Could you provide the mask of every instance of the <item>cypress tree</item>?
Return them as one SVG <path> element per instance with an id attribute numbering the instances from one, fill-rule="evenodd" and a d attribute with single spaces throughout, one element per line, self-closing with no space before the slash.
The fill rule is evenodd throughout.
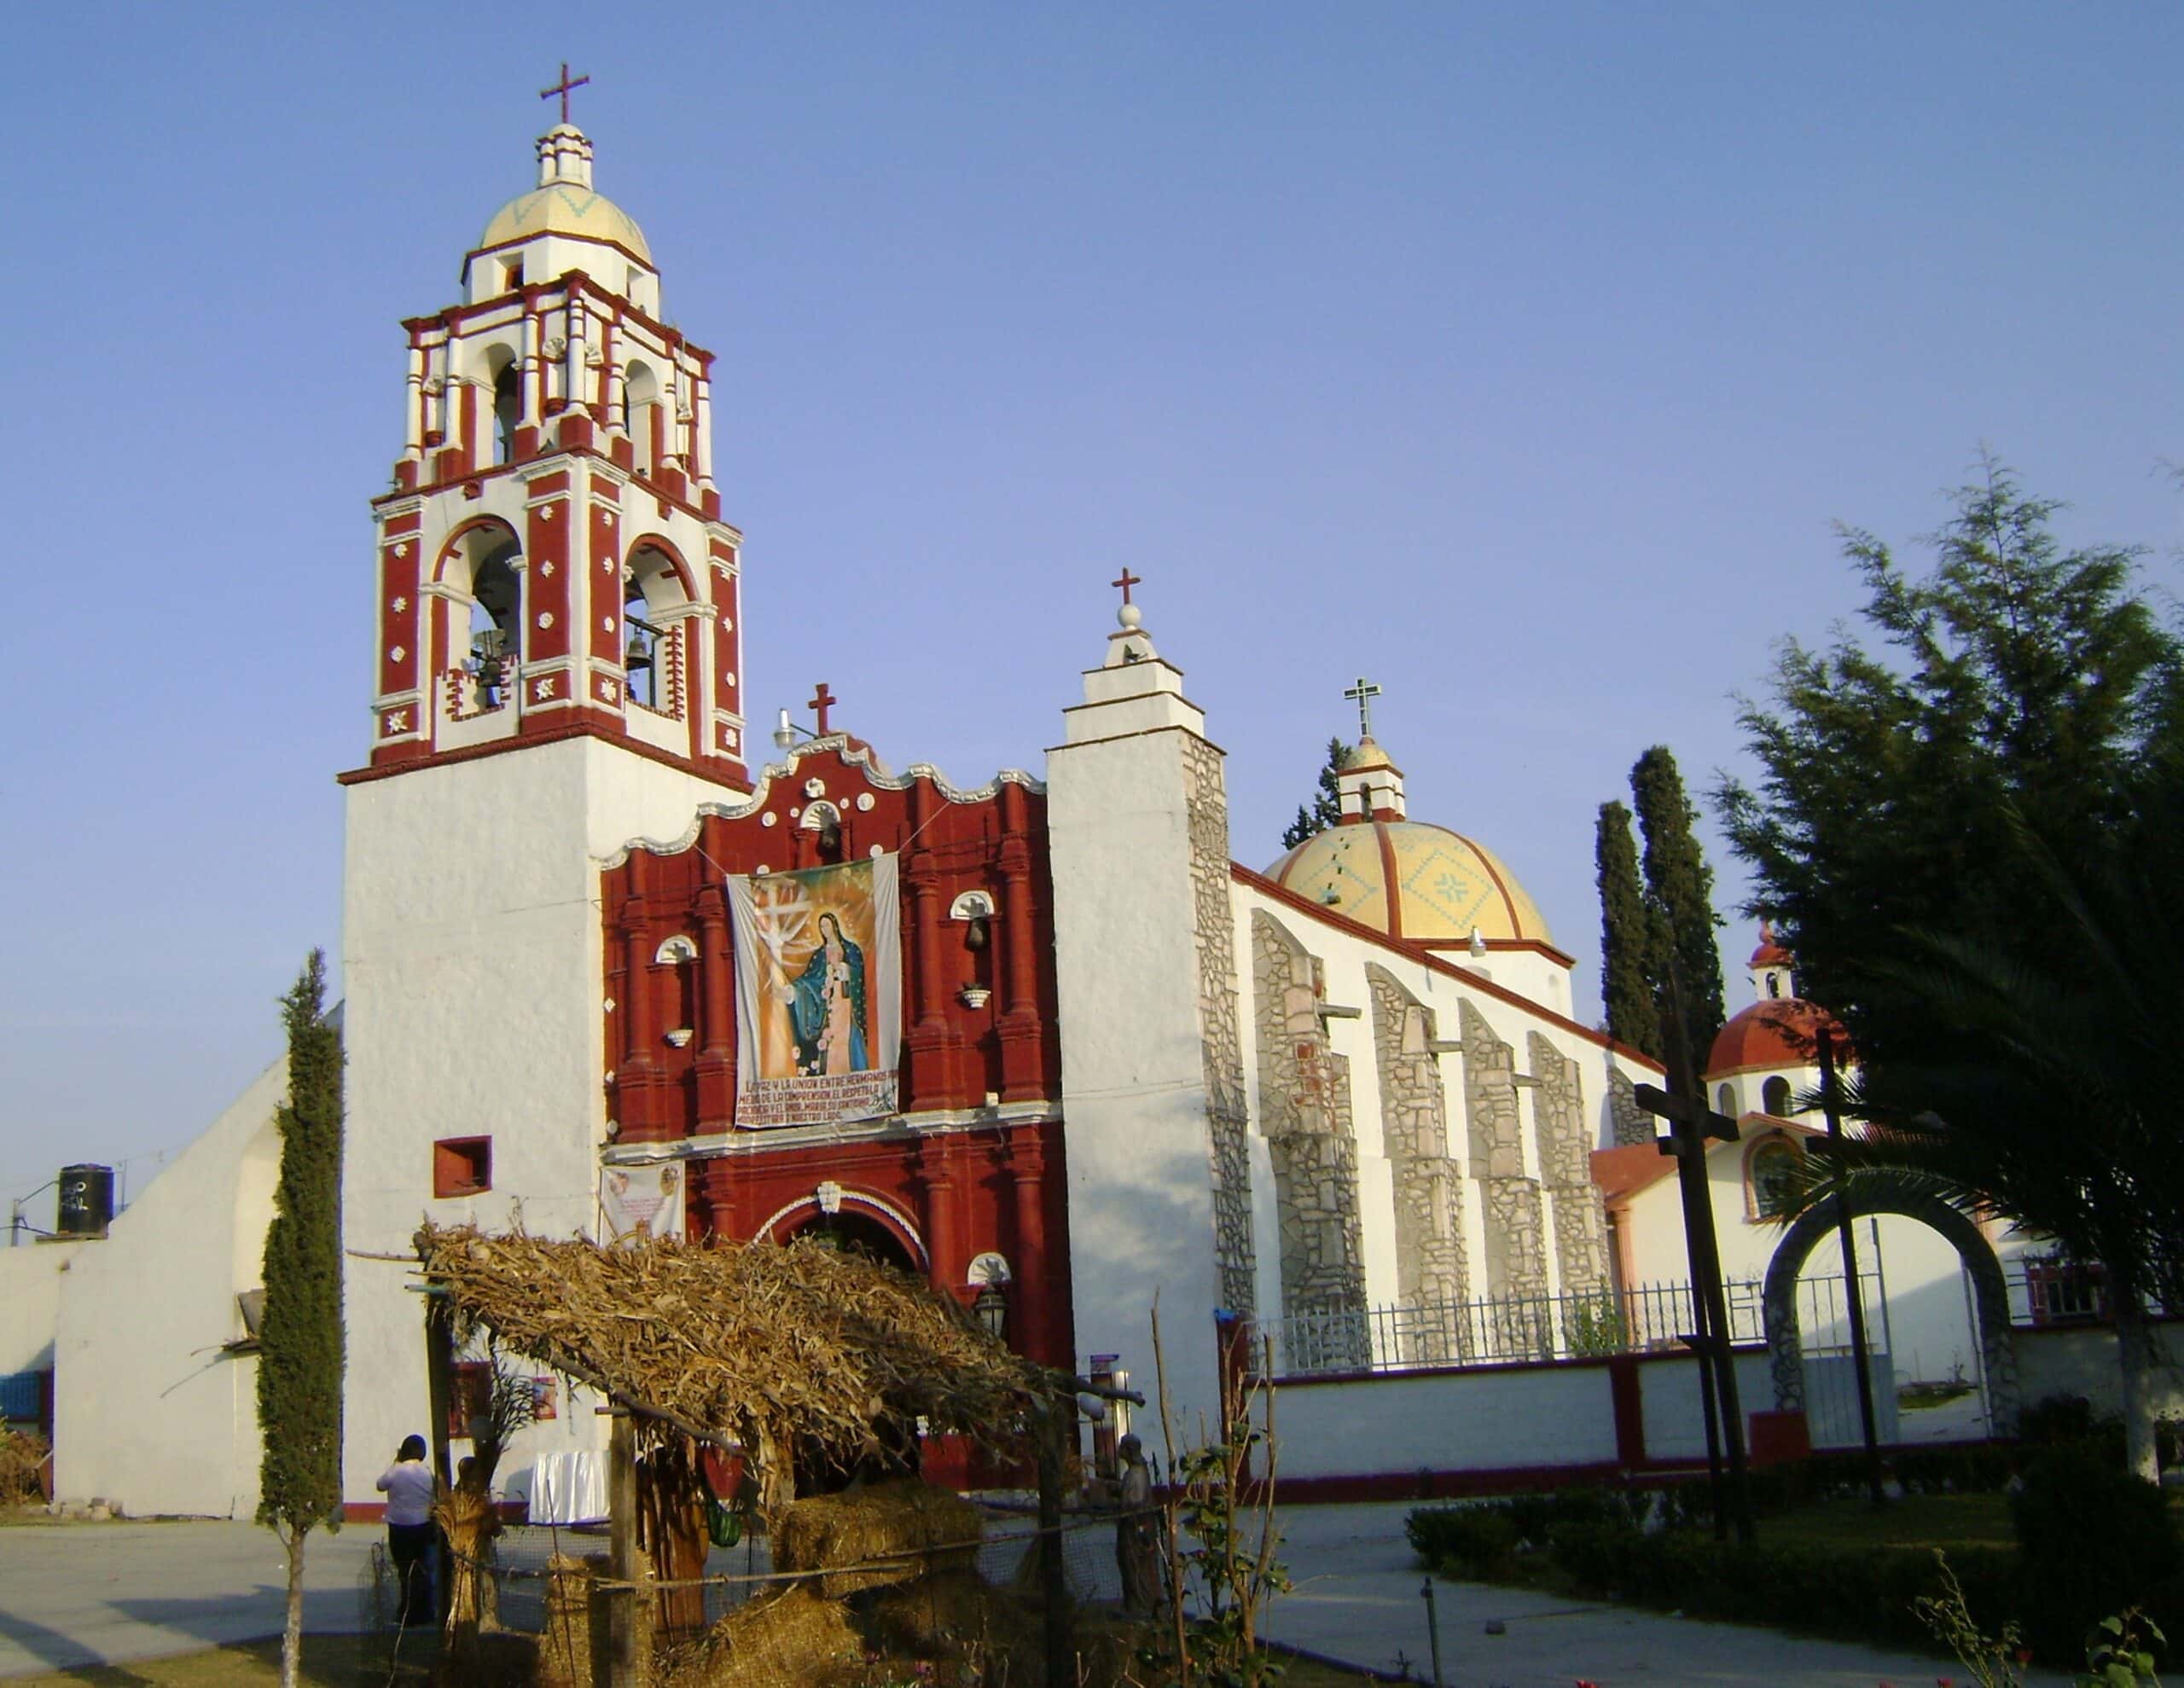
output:
<path id="1" fill-rule="evenodd" d="M 1325 762 L 1318 775 L 1316 789 L 1310 806 L 1300 805 L 1295 820 L 1282 835 L 1283 849 L 1290 850 L 1338 823 L 1341 816 L 1339 775 L 1352 755 L 1352 749 L 1336 736 L 1328 741 Z"/>
<path id="2" fill-rule="evenodd" d="M 1669 963 L 1672 960 L 1682 987 L 1684 1030 L 1694 1068 L 1701 1068 L 1726 1017 L 1716 936 L 1721 923 L 1711 904 L 1713 876 L 1695 835 L 1696 812 L 1687 794 L 1673 755 L 1666 746 L 1655 745 L 1643 752 L 1630 773 L 1634 804 L 1644 838 L 1643 873 L 1648 898 L 1658 907 L 1667 929 L 1653 981 L 1665 1002 Z"/>
<path id="3" fill-rule="evenodd" d="M 343 1105 L 343 1056 L 339 1033 L 326 1015 L 324 952 L 314 949 L 293 987 L 281 1000 L 288 1042 L 288 1096 L 277 1115 L 282 1146 L 274 1215 L 266 1235 L 263 1270 L 264 1292 L 257 1385 L 262 1445 L 260 1522 L 274 1528 L 288 1557 L 288 1605 L 281 1664 L 283 1688 L 299 1681 L 305 1541 L 312 1528 L 339 1528 L 342 1503 L 340 1463 L 344 1353 L 340 1192 Z"/>
<path id="4" fill-rule="evenodd" d="M 1600 804 L 1596 831 L 1596 870 L 1601 908 L 1601 991 L 1609 1035 L 1657 1060 L 1662 1054 L 1659 1022 L 1654 1007 L 1652 979 L 1658 970 L 1653 954 L 1655 927 L 1645 900 L 1629 809 L 1618 800 Z"/>

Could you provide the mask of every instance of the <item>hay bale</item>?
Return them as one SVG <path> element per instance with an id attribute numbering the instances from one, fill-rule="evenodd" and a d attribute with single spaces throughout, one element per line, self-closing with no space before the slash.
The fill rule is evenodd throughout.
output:
<path id="1" fill-rule="evenodd" d="M 591 1575 L 584 1560 L 566 1553 L 556 1553 L 549 1561 L 545 1625 L 539 1639 L 537 1671 L 535 1679 L 537 1688 L 592 1688 Z"/>
<path id="2" fill-rule="evenodd" d="M 973 1570 L 950 1569 L 883 1590 L 873 1598 L 866 1617 L 866 1632 L 881 1653 L 932 1662 L 984 1666 L 991 1675 L 996 1666 L 1014 1665 L 1020 1670 L 1040 1658 L 1040 1635 L 1037 1618 L 1024 1604 L 990 1586 Z"/>
<path id="3" fill-rule="evenodd" d="M 864 1662 L 865 1650 L 842 1605 L 816 1594 L 807 1585 L 795 1585 L 777 1594 L 755 1598 L 717 1623 L 695 1645 L 679 1650 L 658 1678 L 668 1688 L 819 1688 L 854 1677 Z"/>
<path id="4" fill-rule="evenodd" d="M 945 1570 L 974 1570 L 982 1525 L 977 1508 L 954 1494 L 911 1479 L 791 1502 L 774 1523 L 770 1537 L 776 1570 L 828 1573 L 816 1580 L 820 1593 L 835 1599 L 858 1590 L 891 1586 Z"/>

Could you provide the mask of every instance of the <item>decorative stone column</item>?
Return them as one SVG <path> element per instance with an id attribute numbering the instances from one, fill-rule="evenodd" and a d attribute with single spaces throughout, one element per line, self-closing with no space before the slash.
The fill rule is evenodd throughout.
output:
<path id="1" fill-rule="evenodd" d="M 1293 1353 L 1311 1346 L 1316 1367 L 1369 1363 L 1356 1143 L 1349 1129 L 1347 1061 L 1332 1053 L 1321 1018 L 1314 958 L 1278 921 L 1261 909 L 1252 916 L 1262 1124 L 1273 1160 L 1280 1243 L 1283 1318 L 1292 1322 L 1288 1345 Z M 1299 1323 L 1316 1320 L 1311 1335 L 1300 1337 Z"/>
<path id="2" fill-rule="evenodd" d="M 1460 1167 L 1448 1150 L 1445 1088 L 1433 1045 L 1437 1039 L 1435 1015 L 1381 966 L 1368 963 L 1384 1142 L 1393 1175 L 1398 1295 L 1414 1315 L 1407 1323 L 1404 1358 L 1424 1361 L 1445 1360 L 1462 1354 L 1467 1327 L 1456 1308 L 1470 1296 L 1469 1264 L 1463 1228 Z"/>
<path id="3" fill-rule="evenodd" d="M 929 1136 L 920 1144 L 917 1163 L 924 1203 L 923 1224 L 928 1261 L 928 1279 L 934 1288 L 946 1296 L 959 1300 L 958 1285 L 962 1264 L 956 1257 L 954 1169 L 950 1165 L 949 1135 Z"/>
<path id="4" fill-rule="evenodd" d="M 1522 1125 L 1513 1047 L 1497 1036 L 1481 1012 L 1467 1000 L 1458 1004 L 1465 1072 L 1470 1176 L 1478 1184 L 1484 1221 L 1484 1288 L 1494 1297 L 1544 1297 L 1548 1286 L 1539 1185 L 1525 1173 L 1521 1142 Z"/>
<path id="5" fill-rule="evenodd" d="M 1002 1059 L 1003 1102 L 1043 1100 L 1040 1053 L 1043 1029 L 1037 1002 L 1038 948 L 1032 902 L 1032 862 L 1027 832 L 1026 803 L 1023 789 L 1012 781 L 1003 784 L 1000 793 L 1003 836 L 997 858 L 1002 881 L 999 917 L 1005 1006 L 997 1025 Z"/>
<path id="6" fill-rule="evenodd" d="M 1010 1148 L 1008 1168 L 1014 1190 L 1015 1309 L 1019 1329 L 1015 1348 L 1033 1360 L 1046 1360 L 1046 1301 L 1048 1291 L 1043 1196 L 1045 1169 L 1044 1150 L 1035 1127 L 1025 1128 Z"/>
<path id="7" fill-rule="evenodd" d="M 726 1131 L 733 1126 L 737 1076 L 734 1028 L 733 957 L 725 897 L 718 885 L 709 885 L 696 899 L 701 944 L 695 964 L 700 971 L 700 1050 L 696 1063 L 699 1132 L 703 1134 Z"/>
<path id="8" fill-rule="evenodd" d="M 1590 1176 L 1590 1137 L 1585 1128 L 1577 1063 L 1567 1058 L 1545 1036 L 1536 1031 L 1528 1035 L 1528 1052 L 1534 1082 L 1534 1116 L 1538 1161 L 1554 1231 L 1556 1262 L 1563 1295 L 1589 1295 L 1610 1285 L 1603 1197 Z"/>

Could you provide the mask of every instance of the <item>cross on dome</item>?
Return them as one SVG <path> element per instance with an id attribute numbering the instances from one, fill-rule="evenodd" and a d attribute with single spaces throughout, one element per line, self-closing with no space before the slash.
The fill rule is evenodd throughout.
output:
<path id="1" fill-rule="evenodd" d="M 1131 589 L 1136 584 L 1141 583 L 1143 577 L 1133 575 L 1126 563 L 1119 577 L 1110 583 L 1111 586 L 1119 588 L 1122 593 L 1122 600 L 1124 605 L 1129 605 L 1132 602 Z"/>
<path id="2" fill-rule="evenodd" d="M 543 99 L 554 97 L 558 94 L 560 100 L 560 120 L 562 125 L 571 123 L 569 95 L 575 88 L 588 84 L 591 78 L 587 74 L 571 79 L 567 61 L 561 63 L 561 76 L 558 83 L 541 90 L 539 96 Z"/>
<path id="3" fill-rule="evenodd" d="M 1372 737 L 1370 721 L 1371 699 L 1382 693 L 1382 687 L 1361 675 L 1353 686 L 1344 692 L 1343 696 L 1357 703 L 1361 721 L 1360 734 L 1361 740 L 1370 740 Z"/>
<path id="4" fill-rule="evenodd" d="M 809 702 L 807 706 L 814 710 L 817 722 L 817 736 L 823 738 L 830 734 L 829 713 L 832 705 L 841 700 L 832 694 L 827 683 L 822 681 L 817 685 L 814 697 Z"/>
<path id="5" fill-rule="evenodd" d="M 1132 587 L 1141 583 L 1143 577 L 1134 575 L 1126 563 L 1118 577 L 1109 584 L 1121 589 L 1122 603 L 1117 612 L 1118 624 L 1127 632 L 1135 631 L 1141 626 L 1143 619 L 1141 608 L 1134 603 L 1131 594 Z"/>

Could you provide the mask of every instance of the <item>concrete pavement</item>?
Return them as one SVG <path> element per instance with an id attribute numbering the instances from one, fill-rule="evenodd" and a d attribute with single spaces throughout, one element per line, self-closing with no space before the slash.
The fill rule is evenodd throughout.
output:
<path id="1" fill-rule="evenodd" d="M 1789 1638 L 1770 1630 L 1687 1620 L 1634 1609 L 1564 1599 L 1516 1589 L 1436 1580 L 1434 1583 L 1445 1688 L 1570 1688 L 1581 1679 L 1609 1688 L 1651 1684 L 1709 1688 L 1914 1688 L 1964 1673 L 1953 1662 L 1832 1641 Z M 1416 1680 L 1432 1681 L 1423 1574 L 1403 1533 L 1410 1503 L 1292 1507 L 1280 1517 L 1296 1592 L 1275 1602 L 1262 1627 L 1269 1639 L 1353 1664 L 1387 1671 L 1406 1667 Z M 2036 1673 L 2030 1683 L 2063 1685 L 2069 1677 Z M 1488 1621 L 1500 1621 L 1506 1633 L 1487 1634 Z"/>
<path id="2" fill-rule="evenodd" d="M 252 1524 L 223 1522 L 113 1522 L 0 1526 L 0 1678 L 41 1673 L 85 1664 L 155 1657 L 276 1633 L 284 1624 L 287 1573 L 285 1557 L 270 1531 Z M 306 1630 L 328 1633 L 357 1627 L 357 1586 L 372 1544 L 385 1535 L 378 1526 L 352 1525 L 334 1534 L 312 1534 L 305 1551 Z"/>

